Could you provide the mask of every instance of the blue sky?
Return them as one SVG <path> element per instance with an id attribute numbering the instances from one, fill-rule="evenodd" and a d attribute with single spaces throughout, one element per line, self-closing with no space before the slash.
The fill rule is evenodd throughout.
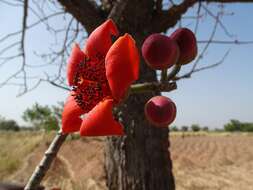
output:
<path id="1" fill-rule="evenodd" d="M 182 80 L 178 82 L 178 90 L 165 95 L 173 99 L 177 106 L 178 112 L 176 120 L 173 124 L 180 126 L 194 123 L 198 123 L 202 126 L 206 125 L 214 128 L 221 127 L 232 118 L 238 119 L 242 121 L 253 121 L 253 60 L 253 44 L 247 45 L 218 45 L 212 44 L 201 61 L 200 66 L 211 64 L 218 62 L 229 48 L 230 50 L 229 55 L 221 66 L 194 74 L 191 79 Z M 44 83 L 37 89 L 22 96 L 17 98 L 18 88 L 14 86 L 6 86 L 0 89 L 0 98 L 1 102 L 0 111 L 0 115 L 17 120 L 20 124 L 24 124 L 21 118 L 22 112 L 28 107 L 37 102 L 43 105 L 48 105 L 57 104 L 58 101 L 64 101 L 67 95 L 67 92 Z M 240 40 L 253 40 L 253 22 L 252 18 L 253 4 L 234 4 L 226 6 L 226 12 L 234 12 L 234 16 L 224 16 L 223 21 L 228 30 Z M 27 32 L 26 47 L 28 59 L 28 63 L 34 63 L 43 64 L 42 60 L 35 56 L 34 52 L 42 52 L 47 50 L 51 47 L 54 40 L 45 30 L 45 26 L 39 26 Z M 13 8 L 0 4 L 0 15 L 1 21 L 0 38 L 10 32 L 15 31 L 21 27 L 21 19 L 22 13 L 20 8 Z M 197 35 L 197 39 L 202 40 L 208 39 L 214 25 L 214 20 L 209 17 L 200 21 L 200 26 Z M 3 81 L 12 72 L 17 68 L 21 60 L 17 59 L 0 68 L 0 81 Z M 40 68 L 30 71 L 37 75 L 44 76 L 44 72 L 54 72 L 56 68 L 50 67 Z M 223 30 L 219 27 L 214 39 L 225 40 L 232 40 L 225 35 Z M 188 19 L 183 21 L 182 25 L 190 28 L 194 28 L 194 21 Z M 57 27 L 59 27 L 65 23 L 59 18 L 49 22 Z M 193 8 L 187 14 L 191 16 L 195 14 L 197 8 Z M 31 23 L 36 20 L 32 14 L 28 21 Z M 217 4 L 210 7 L 211 10 L 217 10 Z M 190 64 L 183 69 L 182 73 L 190 68 Z M 204 45 L 199 45 L 200 52 Z M 175 30 L 171 29 L 168 33 L 169 34 Z M 10 54 L 15 52 L 13 49 Z M 2 50 L 3 43 L 0 47 Z"/>

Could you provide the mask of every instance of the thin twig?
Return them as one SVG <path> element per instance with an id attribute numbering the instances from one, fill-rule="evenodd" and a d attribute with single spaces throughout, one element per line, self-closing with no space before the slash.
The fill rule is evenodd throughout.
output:
<path id="1" fill-rule="evenodd" d="M 183 79 L 190 78 L 192 74 L 198 72 L 209 69 L 216 67 L 222 64 L 225 60 L 229 53 L 229 49 L 222 58 L 221 60 L 216 63 L 206 66 L 197 68 L 198 69 L 195 69 L 191 72 L 190 72 L 178 77 L 174 77 L 173 80 L 173 81 L 177 81 L 181 79 Z"/>
<path id="2" fill-rule="evenodd" d="M 230 45 L 228 44 L 242 45 L 253 44 L 253 41 L 247 41 L 233 40 L 229 41 L 221 40 L 210 40 L 212 41 L 208 40 L 199 40 L 196 42 L 204 44 L 208 43 L 217 44 L 222 44 L 226 45 L 226 44 Z"/>
<path id="3" fill-rule="evenodd" d="M 213 39 L 217 30 L 219 16 L 219 12 L 217 15 L 217 18 L 215 22 L 214 27 L 212 31 L 208 41 L 210 42 L 208 43 L 207 43 L 200 54 L 195 61 L 191 70 L 189 73 L 192 73 L 195 69 L 200 60 L 204 55 L 208 48 L 210 44 L 210 43 Z"/>
<path id="4" fill-rule="evenodd" d="M 196 22 L 194 30 L 195 35 L 197 35 L 198 27 L 199 27 L 199 23 L 201 16 L 200 18 L 201 7 L 202 5 L 200 0 L 198 3 L 198 6 L 196 18 Z"/>
<path id="5" fill-rule="evenodd" d="M 60 88 L 64 90 L 70 91 L 71 89 L 64 86 L 58 84 L 52 81 L 48 81 L 50 84 L 56 87 Z"/>
<path id="6" fill-rule="evenodd" d="M 204 6 L 202 6 L 205 11 L 206 11 L 209 16 L 211 16 L 215 21 L 217 18 L 217 21 L 220 26 L 223 30 L 226 35 L 231 38 L 235 36 L 234 35 L 230 33 L 223 23 L 220 19 L 220 18 L 214 15 L 207 7 L 203 5 Z M 223 12 L 220 12 L 220 15 L 222 13 L 223 15 Z"/>
<path id="7" fill-rule="evenodd" d="M 58 15 L 64 14 L 64 12 L 57 12 L 59 13 L 54 13 L 37 21 L 32 24 L 27 26 L 26 29 L 30 29 L 38 25 L 42 22 L 48 19 Z M 9 33 L 9 34 L 0 39 L 0 43 L 8 39 L 9 38 L 19 34 L 22 33 L 22 30 L 17 31 L 12 33 Z"/>
<path id="8" fill-rule="evenodd" d="M 7 4 L 5 5 L 17 7 L 23 6 L 23 4 L 21 3 L 15 3 L 9 2 L 6 0 L 0 0 L 0 3 Z"/>
<path id="9" fill-rule="evenodd" d="M 20 44 L 21 42 L 21 46 L 20 48 L 21 50 L 22 62 L 23 60 L 22 64 L 22 68 L 21 68 L 24 78 L 24 92 L 28 91 L 27 90 L 26 72 L 25 69 L 26 62 L 25 45 L 25 38 L 27 26 L 28 10 L 28 0 L 24 0 L 24 5 L 23 16 L 22 29 L 21 40 Z"/>

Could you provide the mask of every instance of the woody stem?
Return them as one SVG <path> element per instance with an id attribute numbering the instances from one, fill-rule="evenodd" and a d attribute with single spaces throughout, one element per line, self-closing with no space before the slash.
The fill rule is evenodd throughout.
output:
<path id="1" fill-rule="evenodd" d="M 44 155 L 44 156 L 38 166 L 37 166 L 25 187 L 24 190 L 32 190 L 39 186 L 43 178 L 48 170 L 50 166 L 57 154 L 60 148 L 65 140 L 67 136 L 67 134 L 63 134 L 62 132 L 58 132 L 47 150 Z"/>
<path id="2" fill-rule="evenodd" d="M 163 82 L 167 81 L 168 77 L 167 79 L 167 69 L 163 69 L 161 72 L 161 82 Z"/>
<path id="3" fill-rule="evenodd" d="M 165 81 L 167 82 L 150 82 L 138 84 L 131 85 L 130 90 L 130 95 L 133 94 L 149 92 L 155 91 L 162 92 L 169 92 L 176 89 L 177 87 L 176 83 L 174 82 L 169 82 Z"/>
<path id="4" fill-rule="evenodd" d="M 173 79 L 179 72 L 181 68 L 181 65 L 177 64 L 175 65 L 174 65 L 172 70 L 171 71 L 167 76 L 167 80 L 170 81 L 168 80 L 173 80 Z"/>

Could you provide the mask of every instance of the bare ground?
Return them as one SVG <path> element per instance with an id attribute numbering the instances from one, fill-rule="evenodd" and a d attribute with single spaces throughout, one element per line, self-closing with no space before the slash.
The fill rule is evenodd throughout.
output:
<path id="1" fill-rule="evenodd" d="M 174 172 L 176 179 L 177 189 L 180 190 L 253 190 L 253 136 L 230 135 L 228 136 L 192 136 L 183 139 L 179 137 L 172 137 L 172 148 L 171 148 L 174 167 Z"/>
<path id="2" fill-rule="evenodd" d="M 180 190 L 253 190 L 253 135 L 203 135 L 187 135 L 183 139 L 181 135 L 171 135 L 171 150 L 177 189 Z M 45 178 L 43 184 L 49 188 L 54 187 L 58 187 L 64 190 L 102 190 L 106 189 L 105 178 L 103 167 L 103 162 L 104 138 L 87 138 L 83 139 L 69 140 L 65 143 L 53 164 L 52 168 Z M 34 146 L 31 153 L 27 156 L 20 157 L 22 163 L 16 171 L 4 176 L 0 180 L 25 183 L 35 166 L 39 161 L 50 142 L 52 135 L 47 138 L 39 138 L 42 142 L 38 145 Z M 38 139 L 38 134 L 30 137 Z M 12 147 L 13 155 L 16 148 Z M 1 141 L 2 136 L 0 133 L 0 145 Z M 3 171 L 0 170 L 0 176 Z"/>

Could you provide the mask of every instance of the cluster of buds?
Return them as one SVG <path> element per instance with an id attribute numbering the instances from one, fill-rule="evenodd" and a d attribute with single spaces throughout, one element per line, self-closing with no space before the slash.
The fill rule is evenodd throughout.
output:
<path id="1" fill-rule="evenodd" d="M 190 63 L 196 57 L 197 53 L 197 43 L 196 38 L 193 32 L 186 28 L 180 28 L 173 33 L 169 36 L 164 35 L 160 34 L 153 34 L 148 37 L 144 42 L 142 46 L 142 54 L 145 60 L 149 67 L 156 70 L 166 70 L 175 65 L 181 66 Z M 149 122 L 158 127 L 166 127 L 174 121 L 176 117 L 176 106 L 174 102 L 170 99 L 166 97 L 162 96 L 157 96 L 152 98 L 146 103 L 145 108 L 145 115 Z"/>

